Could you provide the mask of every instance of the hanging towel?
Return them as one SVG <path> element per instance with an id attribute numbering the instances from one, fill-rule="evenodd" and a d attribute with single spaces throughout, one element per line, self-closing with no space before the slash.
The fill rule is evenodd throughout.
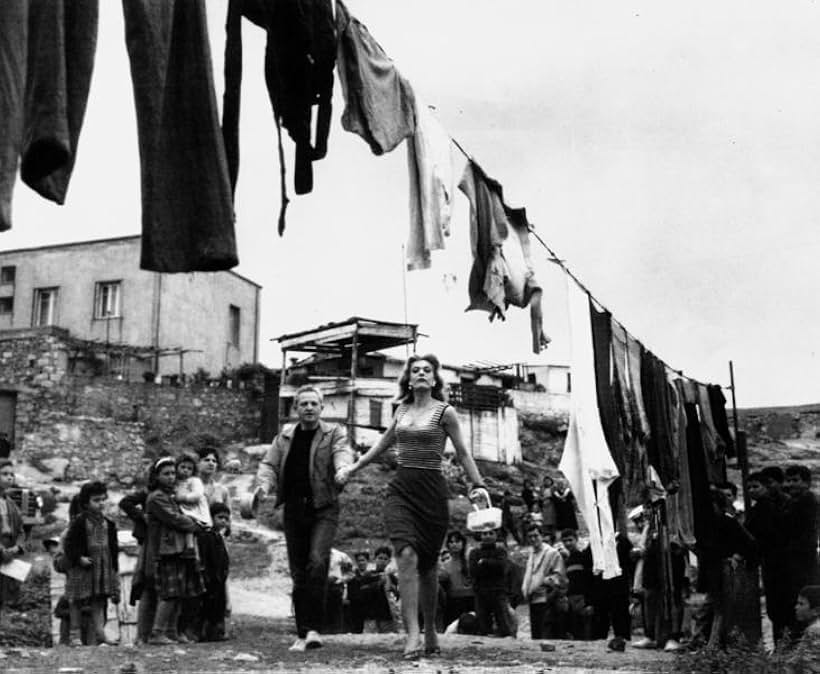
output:
<path id="1" fill-rule="evenodd" d="M 43 197 L 63 205 L 76 158 L 79 137 L 85 114 L 96 50 L 99 5 L 97 0 L 32 0 L 30 4 L 24 140 L 20 170 L 22 180 Z"/>
<path id="2" fill-rule="evenodd" d="M 407 269 L 428 269 L 431 265 L 431 251 L 444 249 L 444 236 L 449 236 L 454 177 L 450 138 L 444 129 L 427 107 L 416 98 L 415 103 L 416 128 L 411 141 L 407 143 L 410 196 L 410 228 L 407 249 Z"/>
<path id="3" fill-rule="evenodd" d="M 593 563 L 593 571 L 602 573 L 605 580 L 622 574 L 617 557 L 614 523 L 608 496 L 609 485 L 618 477 L 618 470 L 606 442 L 601 424 L 597 401 L 592 332 L 588 295 L 572 282 L 569 288 L 569 311 L 573 384 L 570 403 L 570 421 L 559 469 L 567 478 L 581 513 L 588 525 Z"/>
<path id="4" fill-rule="evenodd" d="M 346 106 L 342 116 L 342 125 L 345 130 L 358 134 L 368 143 L 373 153 L 379 155 L 391 151 L 403 140 L 415 132 L 414 95 L 411 87 L 363 24 L 350 14 L 343 2 L 336 0 L 336 22 L 338 39 L 337 68 Z"/>
<path id="5" fill-rule="evenodd" d="M 614 481 L 609 490 L 611 507 L 619 530 L 626 534 L 626 495 L 632 491 L 632 486 L 628 484 L 629 472 L 626 468 L 627 463 L 624 433 L 618 411 L 612 379 L 613 368 L 611 360 L 612 330 L 612 315 L 605 310 L 598 311 L 590 298 L 589 309 L 593 340 L 595 379 L 600 418 L 605 438 L 618 470 L 620 477 Z"/>
<path id="6" fill-rule="evenodd" d="M 633 507 L 643 503 L 643 494 L 647 465 L 645 437 L 640 420 L 642 409 L 637 403 L 637 399 L 630 376 L 630 354 L 628 350 L 627 333 L 613 318 L 611 323 L 612 335 L 613 364 L 615 375 L 614 387 L 625 445 L 625 477 L 626 489 L 625 498 L 627 507 Z"/>
<path id="7" fill-rule="evenodd" d="M 241 23 L 243 16 L 266 31 L 265 78 L 276 124 L 279 150 L 282 199 L 278 229 L 281 236 L 285 225 L 285 212 L 288 202 L 280 127 L 285 127 L 295 144 L 294 188 L 297 195 L 312 192 L 313 182 L 312 162 L 326 156 L 332 108 L 333 74 L 336 52 L 335 24 L 331 0 L 230 0 L 226 28 L 225 63 L 225 89 L 223 111 L 223 131 L 232 189 L 236 186 L 239 161 L 239 115 L 242 71 L 242 42 Z M 315 144 L 311 140 L 312 108 L 317 105 Z"/>
<path id="8" fill-rule="evenodd" d="M 531 336 L 533 352 L 538 353 L 551 342 L 543 330 L 542 290 L 535 277 L 530 252 L 530 228 L 524 208 L 509 208 L 503 201 L 503 189 L 499 183 L 486 175 L 479 165 L 471 160 L 467 164 L 458 187 L 470 201 L 470 237 L 473 260 L 468 286 L 470 303 L 466 310 L 483 310 L 488 312 L 490 321 L 499 316 L 503 321 L 507 306 L 530 307 Z"/>
<path id="9" fill-rule="evenodd" d="M 0 232 L 12 227 L 11 209 L 12 195 L 19 161 L 22 180 L 42 196 L 60 204 L 64 203 L 77 152 L 78 141 L 84 117 L 95 56 L 98 18 L 98 0 L 1 0 L 0 5 L 0 143 Z"/>
<path id="10" fill-rule="evenodd" d="M 666 489 L 671 492 L 677 491 L 678 469 L 673 454 L 669 415 L 670 411 L 669 394 L 666 376 L 666 365 L 648 350 L 644 350 L 641 365 L 641 384 L 644 406 L 651 429 L 647 443 L 647 455 L 649 463 L 655 467 Z"/>
<path id="11" fill-rule="evenodd" d="M 673 430 L 677 438 L 677 456 L 679 472 L 679 490 L 669 498 L 669 508 L 677 510 L 677 532 L 673 529 L 670 521 L 670 531 L 683 545 L 691 549 L 695 544 L 694 511 L 691 479 L 689 467 L 687 429 L 687 418 L 685 410 L 685 398 L 683 382 L 677 374 L 669 371 L 669 379 L 672 390 L 670 397 L 672 402 L 674 418 Z"/>
<path id="12" fill-rule="evenodd" d="M 642 437 L 645 443 L 651 432 L 649 422 L 644 404 L 644 395 L 641 382 L 641 374 L 643 359 L 644 348 L 641 343 L 634 339 L 631 335 L 627 334 L 626 336 L 628 359 L 629 379 L 633 394 L 633 398 L 638 417 L 639 426 Z"/>
<path id="13" fill-rule="evenodd" d="M 711 415 L 718 437 L 723 441 L 725 455 L 730 458 L 735 456 L 734 440 L 730 432 L 726 410 L 726 405 L 727 401 L 719 385 L 707 385 L 707 392 L 710 403 Z"/>
<path id="14" fill-rule="evenodd" d="M 0 5 L 0 86 L 0 231 L 9 230 L 12 225 L 11 204 L 22 142 L 24 111 L 29 15 L 29 0 L 1 0 Z"/>
<path id="15" fill-rule="evenodd" d="M 723 441 L 717 431 L 712 414 L 712 408 L 707 386 L 698 382 L 696 386 L 698 402 L 698 409 L 700 416 L 700 428 L 708 475 L 710 483 L 719 484 L 725 481 L 725 455 Z"/>
<path id="16" fill-rule="evenodd" d="M 130 62 L 138 126 L 142 190 L 142 269 L 162 272 L 216 271 L 229 269 L 237 264 L 232 198 L 224 145 L 219 123 L 214 88 L 204 0 L 123 0 L 127 46 Z"/>

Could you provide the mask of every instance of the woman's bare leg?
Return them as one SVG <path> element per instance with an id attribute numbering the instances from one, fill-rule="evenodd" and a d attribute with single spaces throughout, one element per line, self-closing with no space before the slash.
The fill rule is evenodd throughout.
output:
<path id="1" fill-rule="evenodd" d="M 432 651 L 438 647 L 438 636 L 436 631 L 435 622 L 438 594 L 438 575 L 436 566 L 434 566 L 424 574 L 419 574 L 419 599 L 424 620 L 424 640 L 425 648 L 428 652 Z"/>
<path id="2" fill-rule="evenodd" d="M 405 654 L 418 650 L 420 642 L 420 631 L 418 619 L 419 595 L 418 559 L 415 550 L 408 545 L 403 548 L 397 555 L 397 561 L 401 610 L 406 632 Z"/>

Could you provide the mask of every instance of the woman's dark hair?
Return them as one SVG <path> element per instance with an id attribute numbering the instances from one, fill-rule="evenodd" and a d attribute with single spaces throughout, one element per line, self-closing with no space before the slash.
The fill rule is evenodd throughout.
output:
<path id="1" fill-rule="evenodd" d="M 414 363 L 421 360 L 427 361 L 433 366 L 434 384 L 431 394 L 433 398 L 441 401 L 446 402 L 446 396 L 444 392 L 444 382 L 440 373 L 441 364 L 436 356 L 432 354 L 421 355 L 415 354 L 408 358 L 403 369 L 398 382 L 399 390 L 397 398 L 400 402 L 411 403 L 414 399 L 413 390 L 410 384 L 410 371 Z"/>
<path id="2" fill-rule="evenodd" d="M 147 486 L 149 492 L 153 491 L 159 488 L 158 480 L 157 480 L 160 469 L 165 466 L 168 465 L 176 467 L 176 463 L 174 458 L 170 456 L 163 456 L 156 460 L 152 465 L 149 472 L 149 476 Z"/>
<path id="3" fill-rule="evenodd" d="M 80 490 L 78 500 L 78 504 L 81 509 L 86 509 L 92 496 L 106 495 L 108 492 L 107 486 L 101 481 L 93 481 L 83 484 Z"/>
<path id="4" fill-rule="evenodd" d="M 445 540 L 445 544 L 449 546 L 450 542 L 454 540 L 460 541 L 462 545 L 460 552 L 456 555 L 452 555 L 459 560 L 464 577 L 469 577 L 469 569 L 466 558 L 467 539 L 461 531 L 454 529 L 447 533 Z"/>
<path id="5" fill-rule="evenodd" d="M 196 453 L 200 460 L 205 458 L 210 455 L 212 455 L 215 457 L 218 471 L 222 469 L 222 462 L 221 457 L 217 449 L 211 445 L 204 445 L 197 450 Z"/>

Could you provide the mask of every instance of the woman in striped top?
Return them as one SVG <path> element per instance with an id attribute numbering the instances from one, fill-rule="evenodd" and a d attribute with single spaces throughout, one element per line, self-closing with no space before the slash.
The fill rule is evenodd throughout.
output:
<path id="1" fill-rule="evenodd" d="M 402 613 L 407 633 L 403 658 L 416 660 L 421 654 L 432 655 L 439 653 L 438 638 L 434 628 L 438 587 L 437 559 L 449 525 L 448 490 L 442 471 L 442 461 L 447 437 L 452 441 L 458 458 L 473 486 L 469 498 L 476 499 L 485 488 L 476 465 L 463 440 L 455 410 L 444 401 L 444 383 L 439 373 L 440 363 L 433 354 L 423 356 L 413 355 L 408 360 L 399 381 L 399 405 L 390 426 L 378 442 L 352 465 L 342 469 L 336 474 L 337 483 L 343 484 L 356 472 L 371 462 L 396 440 L 397 445 L 398 471 L 388 487 L 385 506 L 385 520 L 395 552 L 398 566 Z M 423 648 L 420 641 L 419 604 L 426 624 Z"/>

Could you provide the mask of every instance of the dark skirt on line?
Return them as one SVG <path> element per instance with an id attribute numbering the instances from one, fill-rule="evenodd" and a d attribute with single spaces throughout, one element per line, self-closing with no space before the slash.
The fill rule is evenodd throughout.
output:
<path id="1" fill-rule="evenodd" d="M 420 573 L 425 573 L 435 566 L 449 526 L 448 489 L 442 473 L 435 470 L 399 467 L 395 477 L 388 486 L 385 507 L 385 519 L 386 527 L 396 554 L 408 545 L 412 547 L 418 556 L 418 569 Z"/>

